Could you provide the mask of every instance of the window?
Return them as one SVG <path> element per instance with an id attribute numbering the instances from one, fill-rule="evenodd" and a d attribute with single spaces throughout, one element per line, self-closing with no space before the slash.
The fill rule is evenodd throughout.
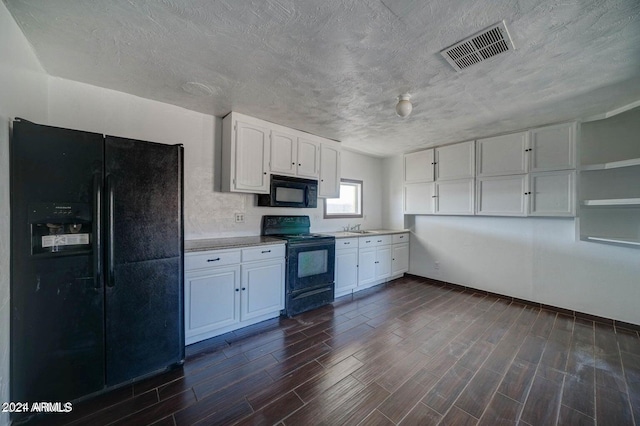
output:
<path id="1" fill-rule="evenodd" d="M 340 188 L 340 198 L 328 198 L 324 199 L 324 218 L 363 218 L 363 213 L 362 192 L 363 182 L 359 180 L 341 179 Z"/>

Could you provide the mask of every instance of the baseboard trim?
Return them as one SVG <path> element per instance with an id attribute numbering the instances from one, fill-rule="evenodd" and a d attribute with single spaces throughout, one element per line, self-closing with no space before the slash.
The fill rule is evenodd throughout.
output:
<path id="1" fill-rule="evenodd" d="M 574 317 L 578 319 L 610 325 L 617 329 L 629 331 L 636 333 L 640 333 L 640 325 L 635 324 L 598 316 L 582 312 L 559 307 L 509 296 L 484 290 L 462 285 L 406 273 L 404 277 L 425 281 L 432 285 L 451 288 L 460 291 L 472 291 L 476 293 L 488 295 L 496 297 L 529 306 L 536 307 Z"/>

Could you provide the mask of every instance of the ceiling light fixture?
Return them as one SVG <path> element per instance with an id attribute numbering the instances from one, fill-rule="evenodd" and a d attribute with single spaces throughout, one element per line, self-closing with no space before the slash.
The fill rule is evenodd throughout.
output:
<path id="1" fill-rule="evenodd" d="M 396 106 L 396 112 L 398 116 L 404 118 L 410 115 L 412 111 L 412 104 L 410 101 L 410 94 L 404 94 L 399 96 L 398 97 L 398 102 Z"/>

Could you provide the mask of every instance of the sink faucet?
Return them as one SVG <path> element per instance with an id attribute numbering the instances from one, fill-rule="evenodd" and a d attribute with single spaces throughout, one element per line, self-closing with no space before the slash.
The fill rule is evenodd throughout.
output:
<path id="1" fill-rule="evenodd" d="M 360 226 L 362 225 L 359 224 L 357 224 L 355 225 L 348 230 L 360 230 Z"/>
<path id="2" fill-rule="evenodd" d="M 350 230 L 350 226 L 348 223 L 348 225 L 341 227 L 344 229 L 342 230 L 346 232 Z"/>

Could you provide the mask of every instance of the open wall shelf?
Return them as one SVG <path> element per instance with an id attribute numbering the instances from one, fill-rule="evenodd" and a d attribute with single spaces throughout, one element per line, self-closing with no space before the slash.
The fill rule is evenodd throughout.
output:
<path id="1" fill-rule="evenodd" d="M 640 127 L 640 106 L 611 117 L 601 120 L 583 123 L 581 127 L 581 148 L 580 187 L 579 238 L 584 241 L 613 244 L 626 247 L 640 248 L 640 145 L 639 141 Z"/>

